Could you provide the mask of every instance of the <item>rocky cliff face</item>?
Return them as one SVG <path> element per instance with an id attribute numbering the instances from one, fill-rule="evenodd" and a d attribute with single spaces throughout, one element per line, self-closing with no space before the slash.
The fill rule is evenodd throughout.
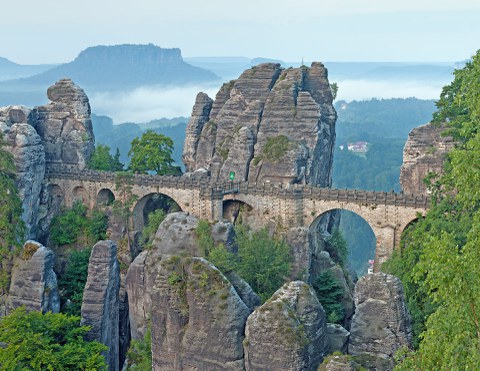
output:
<path id="1" fill-rule="evenodd" d="M 326 322 L 325 313 L 315 294 L 310 286 L 300 281 L 292 281 L 281 288 L 264 304 L 253 312 L 248 318 L 245 332 L 246 336 L 244 341 L 245 353 L 245 370 L 316 370 L 326 352 Z"/>
<path id="2" fill-rule="evenodd" d="M 22 218 L 25 222 L 27 239 L 35 238 L 37 233 L 36 228 L 37 217 L 39 209 L 40 195 L 45 172 L 45 150 L 40 137 L 32 126 L 28 124 L 28 117 L 30 113 L 30 109 L 20 106 L 0 107 L 0 131 L 3 135 L 7 148 L 13 155 L 17 171 L 16 185 L 18 189 L 22 202 L 23 211 Z"/>
<path id="3" fill-rule="evenodd" d="M 238 79 L 223 85 L 217 94 L 214 103 L 203 92 L 198 95 L 187 130 L 183 159 L 188 172 L 193 172 L 205 169 L 210 172 L 212 179 L 227 180 L 231 171 L 236 173 L 235 180 L 270 181 L 289 183 L 306 183 L 327 187 L 331 182 L 331 167 L 335 134 L 336 113 L 332 105 L 332 98 L 326 70 L 321 63 L 314 63 L 309 67 L 282 69 L 279 64 L 265 63 L 254 67 L 244 72 Z"/>
<path id="4" fill-rule="evenodd" d="M 14 260 L 14 264 L 12 270 L 11 282 L 7 304 L 7 313 L 21 306 L 25 306 L 27 310 L 31 310 L 40 311 L 44 313 L 50 311 L 54 313 L 58 313 L 60 309 L 60 301 L 57 283 L 57 278 L 53 269 L 55 257 L 53 251 L 34 241 L 27 241 L 24 245 L 20 256 Z"/>
<path id="5" fill-rule="evenodd" d="M 443 174 L 443 165 L 446 153 L 454 147 L 455 143 L 451 137 L 442 136 L 443 128 L 430 123 L 413 129 L 410 133 L 404 148 L 403 157 L 403 163 L 400 174 L 400 181 L 403 191 L 407 193 L 422 194 L 427 194 L 427 189 L 423 179 L 431 172 Z"/>
<path id="6" fill-rule="evenodd" d="M 153 366 L 154 370 L 183 370 L 187 369 L 210 370 L 243 370 L 243 350 L 244 326 L 250 311 L 227 279 L 213 266 L 202 258 L 189 258 L 171 257 L 161 262 L 154 288 L 152 314 L 152 344 Z"/>
<path id="7" fill-rule="evenodd" d="M 34 108 L 31 113 L 29 118 L 29 122 L 41 137 L 45 150 L 46 163 L 59 163 L 84 168 L 94 150 L 94 136 L 90 116 L 91 112 L 88 98 L 83 90 L 72 82 L 70 79 L 64 79 L 59 81 L 49 88 L 47 94 L 52 103 L 47 105 Z"/>
<path id="8" fill-rule="evenodd" d="M 126 281 L 126 288 L 129 300 L 129 311 L 132 339 L 141 339 L 145 333 L 149 315 L 152 309 L 152 296 L 154 292 L 153 288 L 158 274 L 159 265 L 162 260 L 174 256 L 203 256 L 195 230 L 198 225 L 198 218 L 182 212 L 168 214 L 157 230 L 152 248 L 139 254 L 128 269 Z M 217 243 L 221 243 L 232 248 L 232 227 L 230 223 L 218 222 L 212 226 L 211 238 Z M 249 307 L 255 304 L 259 299 L 257 295 L 252 292 L 250 287 L 240 277 L 233 277 L 232 283 L 239 292 L 240 296 L 246 300 Z"/>
<path id="9" fill-rule="evenodd" d="M 81 311 L 81 324 L 93 327 L 88 334 L 88 340 L 95 340 L 107 345 L 108 349 L 105 354 L 105 358 L 109 370 L 119 370 L 119 299 L 120 275 L 119 264 L 117 258 L 117 247 L 113 241 L 100 241 L 93 247 L 89 262 L 87 282 L 84 290 Z"/>
<path id="10" fill-rule="evenodd" d="M 384 360 L 391 360 L 396 350 L 404 345 L 411 346 L 411 340 L 412 333 L 409 314 L 405 302 L 403 288 L 400 280 L 394 276 L 381 273 L 374 273 L 363 277 L 359 280 L 355 288 L 355 300 L 356 308 L 351 325 L 348 352 L 354 355 L 366 354 Z"/>

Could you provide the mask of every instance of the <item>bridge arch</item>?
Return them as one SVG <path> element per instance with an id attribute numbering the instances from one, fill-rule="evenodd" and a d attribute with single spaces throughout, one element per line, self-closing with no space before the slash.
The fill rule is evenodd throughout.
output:
<path id="1" fill-rule="evenodd" d="M 245 221 L 244 218 L 248 218 L 248 214 L 254 209 L 251 205 L 244 201 L 236 199 L 227 199 L 223 201 L 223 207 L 222 214 L 224 219 L 228 220 L 234 224 L 238 221 Z"/>
<path id="2" fill-rule="evenodd" d="M 356 272 L 359 277 L 365 275 L 370 267 L 369 261 L 375 259 L 376 244 L 377 238 L 372 227 L 362 216 L 354 212 L 344 209 L 329 209 L 316 217 L 310 226 L 310 233 L 314 235 L 319 234 L 324 238 L 329 238 L 334 229 L 338 228 L 347 243 L 348 250 L 347 259 L 351 268 Z M 330 251 L 331 247 L 327 243 L 327 251 L 333 256 L 337 255 L 335 251 Z"/>
<path id="3" fill-rule="evenodd" d="M 179 205 L 174 199 L 167 195 L 162 193 L 157 192 L 153 192 L 145 195 L 139 199 L 133 207 L 132 214 L 134 230 L 139 230 L 140 232 L 148 222 L 148 215 L 156 210 L 161 209 L 165 211 L 166 213 L 178 211 L 183 211 Z"/>
<path id="4" fill-rule="evenodd" d="M 98 193 L 96 199 L 96 205 L 99 206 L 108 206 L 112 204 L 115 200 L 115 196 L 113 192 L 108 188 L 102 188 Z"/>
<path id="5" fill-rule="evenodd" d="M 53 209 L 57 211 L 64 205 L 65 201 L 65 195 L 63 190 L 58 184 L 54 183 L 49 183 L 46 188 L 48 197 L 48 205 Z"/>
<path id="6" fill-rule="evenodd" d="M 89 202 L 89 194 L 86 189 L 82 186 L 76 186 L 72 191 L 72 198 L 73 202 L 80 200 L 85 205 L 88 207 L 90 205 Z"/>

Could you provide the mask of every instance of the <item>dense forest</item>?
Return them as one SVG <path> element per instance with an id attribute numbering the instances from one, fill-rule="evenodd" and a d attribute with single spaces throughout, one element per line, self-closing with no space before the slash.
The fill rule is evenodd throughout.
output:
<path id="1" fill-rule="evenodd" d="M 464 68 L 455 72 L 453 83 L 444 87 L 437 105 L 438 109 L 434 115 L 434 123 L 447 124 L 448 132 L 457 142 L 457 146 L 449 153 L 445 166 L 445 173 L 440 179 L 432 178 L 430 184 L 434 197 L 433 205 L 425 217 L 407 230 L 402 239 L 402 248 L 384 265 L 384 270 L 400 277 L 403 283 L 414 325 L 415 347 L 414 352 L 406 352 L 406 357 L 396 368 L 400 370 L 475 370 L 480 363 L 480 325 L 478 315 L 480 308 L 480 248 L 480 130 L 480 50 Z"/>

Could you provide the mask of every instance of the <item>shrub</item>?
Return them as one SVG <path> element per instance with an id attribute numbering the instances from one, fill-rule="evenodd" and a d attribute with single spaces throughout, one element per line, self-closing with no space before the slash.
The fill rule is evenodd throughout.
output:
<path id="1" fill-rule="evenodd" d="M 160 224 L 162 223 L 166 216 L 166 212 L 162 209 L 158 209 L 148 215 L 148 221 L 144 228 L 142 232 L 142 245 L 146 246 L 150 245 L 153 240 L 158 229 Z"/>
<path id="2" fill-rule="evenodd" d="M 72 251 L 66 265 L 64 274 L 59 278 L 59 289 L 61 294 L 62 304 L 62 312 L 72 315 L 80 315 L 84 288 L 87 280 L 89 259 L 91 254 L 91 248 L 78 251 Z M 71 303 L 69 305 L 65 305 L 69 299 Z"/>
<path id="3" fill-rule="evenodd" d="M 0 319 L 0 361 L 1 369 L 6 370 L 106 370 L 105 360 L 101 352 L 107 350 L 107 346 L 95 341 L 87 341 L 83 339 L 90 329 L 89 327 L 80 325 L 80 318 L 59 313 L 55 314 L 49 313 L 44 314 L 34 311 L 27 313 L 25 307 L 15 309 L 11 314 Z"/>
<path id="4" fill-rule="evenodd" d="M 76 201 L 71 209 L 65 209 L 58 215 L 52 219 L 50 230 L 50 238 L 52 243 L 56 245 L 64 245 L 74 243 L 79 235 L 84 225 L 87 212 L 86 206 L 80 201 Z"/>
<path id="5" fill-rule="evenodd" d="M 266 301 L 279 288 L 285 283 L 290 273 L 290 265 L 291 259 L 290 252 L 290 248 L 284 241 L 275 239 L 269 236 L 268 232 L 265 228 L 257 232 L 248 231 L 244 226 L 238 226 L 236 229 L 238 249 L 238 257 L 237 272 L 243 279 L 247 281 L 255 292 L 261 297 L 262 301 Z"/>
<path id="6" fill-rule="evenodd" d="M 89 215 L 85 205 L 80 201 L 76 201 L 71 208 L 66 208 L 59 214 L 52 219 L 50 230 L 50 240 L 53 244 L 58 246 L 76 243 L 79 237 L 84 236 L 87 244 L 93 244 L 100 240 L 106 239 L 106 233 L 108 225 L 108 217 L 105 213 L 98 210 L 93 210 Z"/>
<path id="7" fill-rule="evenodd" d="M 152 371 L 152 362 L 151 339 L 151 324 L 149 323 L 143 339 L 141 340 L 132 340 L 127 355 L 128 362 L 127 365 L 127 370 Z"/>

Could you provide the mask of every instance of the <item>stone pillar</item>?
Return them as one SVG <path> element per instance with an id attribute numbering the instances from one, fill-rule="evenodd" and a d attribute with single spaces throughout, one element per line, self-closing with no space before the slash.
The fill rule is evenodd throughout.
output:
<path id="1" fill-rule="evenodd" d="M 376 239 L 376 248 L 375 257 L 374 272 L 380 272 L 381 265 L 391 256 L 395 247 L 395 228 L 391 226 L 377 227 L 372 226 L 372 229 L 375 235 Z"/>
<path id="2" fill-rule="evenodd" d="M 109 349 L 104 353 L 109 370 L 115 371 L 119 371 L 119 299 L 120 275 L 119 264 L 117 258 L 117 246 L 112 240 L 100 241 L 93 247 L 89 262 L 87 282 L 85 286 L 81 311 L 81 324 L 93 327 L 87 336 L 88 340 L 96 340 L 106 345 Z"/>

